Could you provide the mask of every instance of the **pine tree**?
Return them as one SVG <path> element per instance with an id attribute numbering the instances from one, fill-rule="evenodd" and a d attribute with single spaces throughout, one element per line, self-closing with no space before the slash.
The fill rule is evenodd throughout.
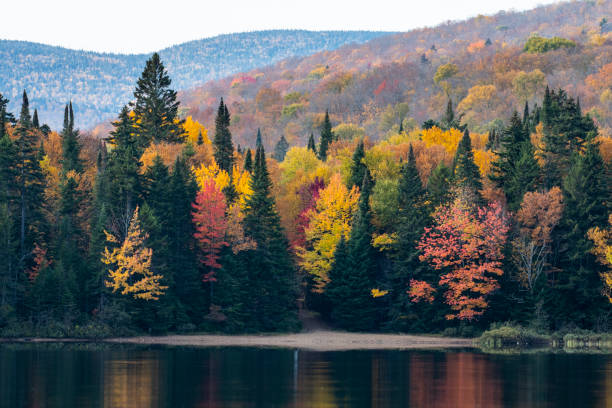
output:
<path id="1" fill-rule="evenodd" d="M 200 146 L 204 143 L 203 136 L 201 130 L 200 130 L 198 134 L 197 143 L 198 146 Z"/>
<path id="2" fill-rule="evenodd" d="M 0 305 L 4 305 L 8 304 L 16 282 L 17 262 L 16 222 L 15 211 L 17 206 L 16 199 L 18 196 L 18 192 L 15 187 L 17 186 L 17 166 L 18 154 L 17 149 L 13 141 L 9 138 L 8 133 L 4 133 L 0 139 Z"/>
<path id="3" fill-rule="evenodd" d="M 361 186 L 366 172 L 367 168 L 364 162 L 365 154 L 364 144 L 362 139 L 358 144 L 353 154 L 350 170 L 349 188 L 353 186 Z"/>
<path id="4" fill-rule="evenodd" d="M 307 148 L 312 151 L 316 156 L 317 154 L 316 145 L 315 143 L 313 134 L 311 133 L 308 140 Z"/>
<path id="5" fill-rule="evenodd" d="M 150 143 L 163 141 L 176 143 L 184 141 L 185 133 L 182 125 L 184 121 L 178 118 L 179 103 L 176 98 L 176 91 L 170 89 L 171 81 L 163 64 L 158 54 L 154 53 L 152 57 L 146 62 L 145 68 L 138 80 L 134 95 L 135 132 L 140 146 L 147 147 Z"/>
<path id="6" fill-rule="evenodd" d="M 247 151 L 245 157 L 244 166 L 244 170 L 249 172 L 252 173 L 253 169 L 253 165 L 252 158 L 251 149 L 247 149 Z"/>
<path id="7" fill-rule="evenodd" d="M 289 148 L 289 145 L 287 141 L 284 136 L 285 135 L 281 135 L 281 137 L 277 143 L 275 147 L 273 156 L 272 156 L 276 161 L 281 162 L 283 161 L 286 154 Z"/>
<path id="8" fill-rule="evenodd" d="M 324 121 L 321 129 L 320 144 L 318 151 L 320 160 L 326 161 L 327 157 L 328 149 L 334 139 L 334 136 L 332 131 L 332 127 L 328 111 L 326 110 Z"/>
<path id="9" fill-rule="evenodd" d="M 260 128 L 258 128 L 256 138 L 256 149 L 263 145 L 262 142 L 262 137 L 261 133 Z"/>
<path id="10" fill-rule="evenodd" d="M 251 188 L 253 192 L 248 198 L 246 203 L 244 223 L 245 234 L 255 241 L 257 248 L 246 253 L 250 288 L 251 310 L 252 321 L 258 329 L 266 331 L 295 329 L 297 322 L 297 306 L 295 300 L 295 277 L 287 240 L 283 232 L 274 200 L 270 193 L 272 185 L 267 168 L 263 145 L 256 150 L 253 173 L 251 179 Z"/>
<path id="11" fill-rule="evenodd" d="M 372 188 L 371 174 L 367 170 L 362 181 L 358 210 L 354 218 L 350 237 L 347 244 L 348 252 L 348 268 L 342 273 L 340 278 L 335 284 L 330 282 L 332 291 L 328 293 L 333 306 L 331 317 L 339 326 L 348 330 L 359 331 L 368 331 L 377 327 L 377 312 L 374 300 L 371 295 L 371 289 L 375 288 L 376 274 L 374 259 L 374 251 L 371 244 L 373 229 L 371 223 L 371 213 L 369 201 Z"/>
<path id="12" fill-rule="evenodd" d="M 454 180 L 456 185 L 464 191 L 468 191 L 479 199 L 480 199 L 480 190 L 482 190 L 482 186 L 480 172 L 478 167 L 474 161 L 474 154 L 472 148 L 470 135 L 468 130 L 466 129 L 458 145 L 454 161 Z"/>
<path id="13" fill-rule="evenodd" d="M 419 175 L 413 150 L 411 144 L 407 162 L 402 166 L 399 184 L 397 231 L 397 238 L 390 284 L 391 288 L 391 306 L 389 310 L 389 326 L 395 329 L 406 330 L 413 322 L 406 318 L 412 306 L 410 298 L 407 293 L 409 286 L 410 279 L 425 280 L 424 274 L 426 269 L 419 260 L 419 251 L 416 246 L 418 241 L 429 222 L 429 209 L 426 203 L 426 191 L 423 186 Z M 426 316 L 421 316 L 423 322 Z"/>
<path id="14" fill-rule="evenodd" d="M 221 97 L 220 103 L 215 121 L 215 134 L 213 142 L 215 160 L 220 169 L 224 170 L 231 174 L 234 161 L 234 150 L 231 133 L 229 129 L 230 121 L 230 114 Z"/>
<path id="15" fill-rule="evenodd" d="M 510 211 L 517 211 L 523 196 L 526 192 L 534 190 L 539 174 L 539 167 L 533 153 L 534 149 L 532 145 L 528 134 L 523 122 L 519 118 L 518 113 L 514 111 L 509 127 L 504 132 L 500 141 L 500 148 L 496 152 L 497 158 L 492 164 L 492 169 L 489 178 L 500 188 L 504 191 Z"/>

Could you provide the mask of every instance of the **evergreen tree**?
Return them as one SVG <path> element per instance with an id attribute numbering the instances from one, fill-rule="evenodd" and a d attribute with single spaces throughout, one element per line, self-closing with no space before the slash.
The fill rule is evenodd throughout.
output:
<path id="1" fill-rule="evenodd" d="M 200 130 L 198 134 L 197 143 L 198 146 L 200 146 L 204 143 L 203 136 L 201 130 Z"/>
<path id="2" fill-rule="evenodd" d="M 320 160 L 326 161 L 327 157 L 328 149 L 334 139 L 334 136 L 332 131 L 332 127 L 328 111 L 326 110 L 324 121 L 322 126 L 321 131 L 320 143 L 318 151 Z"/>
<path id="3" fill-rule="evenodd" d="M 106 140 L 114 146 L 109 155 L 108 163 L 106 169 L 106 177 L 108 177 L 109 189 L 113 193 L 106 202 L 113 224 L 117 230 L 116 234 L 121 237 L 125 237 L 133 211 L 139 203 L 142 186 L 140 171 L 141 164 L 140 159 L 142 150 L 138 147 L 138 142 L 134 135 L 134 124 L 127 107 L 124 106 L 117 121 L 113 122 L 114 130 L 110 132 L 110 137 Z"/>
<path id="4" fill-rule="evenodd" d="M 454 110 L 451 98 L 447 103 L 446 111 L 444 116 L 439 126 L 444 130 L 448 130 L 454 128 L 462 131 L 466 130 L 466 125 L 461 125 L 460 123 L 463 115 L 456 116 Z"/>
<path id="5" fill-rule="evenodd" d="M 251 188 L 253 192 L 248 198 L 246 203 L 244 223 L 245 234 L 256 243 L 256 249 L 248 251 L 245 255 L 247 259 L 251 305 L 251 318 L 258 330 L 270 331 L 275 330 L 292 330 L 297 326 L 297 307 L 295 299 L 296 292 L 294 270 L 289 252 L 288 243 L 282 229 L 271 190 L 272 185 L 266 165 L 264 147 L 260 146 L 256 151 L 253 173 L 251 180 Z"/>
<path id="6" fill-rule="evenodd" d="M 15 211 L 17 206 L 16 199 L 18 196 L 18 192 L 15 187 L 17 186 L 17 166 L 18 154 L 17 149 L 13 141 L 9 138 L 8 133 L 4 133 L 0 139 L 0 306 L 10 303 L 12 297 L 14 285 L 17 283 L 17 256 L 16 225 Z"/>
<path id="7" fill-rule="evenodd" d="M 289 148 L 289 145 L 287 141 L 284 136 L 285 135 L 281 135 L 281 137 L 277 143 L 275 147 L 273 156 L 272 156 L 276 161 L 281 162 L 283 161 L 286 154 Z"/>
<path id="8" fill-rule="evenodd" d="M 244 170 L 249 172 L 251 173 L 253 169 L 253 167 L 251 149 L 247 149 L 246 156 L 245 154 Z"/>
<path id="9" fill-rule="evenodd" d="M 215 134 L 213 142 L 215 160 L 220 169 L 224 170 L 231 174 L 234 160 L 234 150 L 231 133 L 229 129 L 230 121 L 230 116 L 229 112 L 224 104 L 222 97 L 221 99 L 215 122 Z"/>
<path id="10" fill-rule="evenodd" d="M 497 158 L 492 164 L 492 169 L 489 177 L 497 186 L 503 190 L 506 196 L 509 208 L 512 212 L 518 210 L 524 194 L 529 191 L 533 191 L 536 185 L 539 173 L 539 167 L 533 153 L 534 150 L 524 124 L 520 119 L 517 112 L 514 111 L 509 127 L 504 131 L 500 141 L 500 148 L 496 152 Z"/>
<path id="11" fill-rule="evenodd" d="M 71 170 L 78 172 L 83 172 L 82 163 L 79 157 L 80 153 L 79 131 L 74 129 L 74 116 L 71 102 L 65 107 L 64 116 L 64 125 L 61 133 L 62 147 L 62 172 L 65 174 Z"/>
<path id="12" fill-rule="evenodd" d="M 40 127 L 40 125 L 37 111 L 35 108 L 32 120 L 32 125 L 34 129 L 39 129 Z"/>
<path id="13" fill-rule="evenodd" d="M 353 186 L 361 186 L 366 172 L 367 168 L 364 162 L 365 152 L 363 140 L 361 140 L 358 144 L 353 154 L 350 170 L 349 188 Z"/>
<path id="14" fill-rule="evenodd" d="M 371 295 L 371 289 L 375 287 L 376 277 L 376 266 L 374 262 L 374 251 L 371 244 L 373 229 L 371 223 L 371 213 L 369 201 L 372 189 L 372 183 L 370 174 L 367 170 L 362 181 L 358 210 L 354 218 L 350 237 L 347 244 L 348 250 L 348 267 L 341 275 L 340 279 L 334 283 L 328 293 L 333 306 L 331 317 L 339 326 L 348 330 L 359 331 L 368 331 L 377 327 L 377 312 L 375 302 Z"/>
<path id="15" fill-rule="evenodd" d="M 597 321 L 607 315 L 610 304 L 602 294 L 602 282 L 600 276 L 603 267 L 597 263 L 591 251 L 593 243 L 587 238 L 587 232 L 590 228 L 597 227 L 603 228 L 606 224 L 609 212 L 610 194 L 610 177 L 599 151 L 597 143 L 589 142 L 583 155 L 575 157 L 568 174 L 563 181 L 564 211 L 560 226 L 559 265 L 562 271 L 556 284 L 562 295 L 560 304 L 556 302 L 550 305 L 550 313 L 558 325 L 570 321 L 582 327 L 596 328 Z"/>
<path id="16" fill-rule="evenodd" d="M 134 97 L 135 130 L 140 147 L 147 147 L 152 141 L 157 142 L 163 141 L 170 142 L 182 142 L 186 136 L 183 127 L 184 121 L 178 118 L 179 103 L 176 98 L 176 91 L 170 89 L 171 81 L 163 64 L 158 54 L 154 53 L 152 57 L 146 62 L 145 68 L 137 82 Z"/>
<path id="17" fill-rule="evenodd" d="M 317 155 L 316 145 L 315 143 L 313 134 L 311 133 L 308 140 L 307 148 L 313 152 Z"/>
<path id="18" fill-rule="evenodd" d="M 412 306 L 410 298 L 407 293 L 409 286 L 410 279 L 423 280 L 430 277 L 424 277 L 426 269 L 419 260 L 419 252 L 416 245 L 429 221 L 429 209 L 426 203 L 426 191 L 422 184 L 418 171 L 413 150 L 411 144 L 407 162 L 402 166 L 398 189 L 399 193 L 398 202 L 397 237 L 395 248 L 393 271 L 391 275 L 391 306 L 389 312 L 389 326 L 395 329 L 406 330 L 412 323 L 408 317 L 408 313 Z M 421 316 L 421 324 L 426 320 L 425 316 Z"/>
<path id="19" fill-rule="evenodd" d="M 256 149 L 262 146 L 262 137 L 261 132 L 259 127 L 257 131 L 256 142 Z"/>
<path id="20" fill-rule="evenodd" d="M 17 176 L 16 183 L 18 187 L 19 213 L 20 224 L 19 229 L 20 263 L 22 268 L 26 267 L 31 260 L 31 252 L 36 242 L 41 240 L 41 235 L 44 229 L 44 223 L 41 205 L 43 198 L 45 180 L 40 166 L 41 152 L 38 148 L 39 140 L 38 135 L 32 128 L 31 117 L 29 111 L 29 104 L 26 92 L 24 91 L 21 111 L 16 130 L 17 137 L 15 142 L 17 149 Z"/>
<path id="21" fill-rule="evenodd" d="M 466 129 L 458 145 L 454 161 L 454 181 L 457 186 L 463 190 L 475 195 L 478 200 L 480 199 L 480 190 L 482 190 L 482 186 L 480 172 L 478 167 L 474 161 L 474 154 L 472 148 L 470 135 L 468 130 Z"/>
<path id="22" fill-rule="evenodd" d="M 451 187 L 452 173 L 450 168 L 445 165 L 442 160 L 435 169 L 431 172 L 427 185 L 427 191 L 433 208 L 437 207 L 448 202 L 451 194 Z"/>

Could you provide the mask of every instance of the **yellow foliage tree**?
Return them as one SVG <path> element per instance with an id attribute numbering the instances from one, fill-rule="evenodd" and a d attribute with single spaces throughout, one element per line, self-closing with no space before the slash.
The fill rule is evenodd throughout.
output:
<path id="1" fill-rule="evenodd" d="M 328 276 L 331 266 L 335 249 L 342 236 L 348 240 L 350 233 L 352 217 L 357 208 L 359 193 L 355 186 L 349 191 L 342 181 L 340 176 L 337 174 L 332 177 L 328 186 L 321 191 L 315 209 L 308 212 L 309 224 L 305 231 L 306 240 L 308 248 L 298 248 L 298 254 L 300 258 L 300 265 L 305 271 L 313 276 L 315 283 L 315 290 L 322 292 L 329 280 Z"/>
<path id="2" fill-rule="evenodd" d="M 601 274 L 605 287 L 605 293 L 611 303 L 612 303 L 612 214 L 609 214 L 608 227 L 605 229 L 601 229 L 597 227 L 593 228 L 588 231 L 588 236 L 591 241 L 593 241 L 594 245 L 592 252 L 601 264 L 607 266 L 607 270 Z"/>
<path id="3" fill-rule="evenodd" d="M 149 236 L 141 230 L 137 207 L 132 216 L 127 235 L 122 243 L 117 247 L 110 250 L 105 247 L 101 260 L 104 264 L 109 265 L 108 278 L 105 282 L 107 287 L 112 288 L 113 292 L 119 291 L 123 295 L 132 295 L 135 299 L 158 300 L 167 287 L 161 284 L 162 275 L 157 275 L 151 270 L 152 250 L 146 247 L 144 243 Z M 105 231 L 107 242 L 114 244 L 119 244 L 119 240 L 111 234 Z"/>
<path id="4" fill-rule="evenodd" d="M 220 169 L 218 165 L 213 161 L 210 165 L 201 164 L 199 167 L 193 169 L 196 181 L 201 190 L 208 180 L 213 180 L 220 191 L 222 191 L 229 186 L 230 179 L 238 195 L 236 201 L 243 209 L 247 199 L 252 193 L 250 185 L 250 173 L 247 171 L 241 171 L 236 165 L 233 168 L 231 177 L 225 170 Z"/>
<path id="5" fill-rule="evenodd" d="M 433 127 L 422 131 L 422 139 L 426 144 L 427 148 L 433 145 L 439 145 L 443 146 L 449 155 L 454 156 L 459 142 L 462 137 L 462 133 L 460 130 L 452 128 L 446 131 L 445 131 L 435 126 Z"/>
<path id="6" fill-rule="evenodd" d="M 210 140 L 208 137 L 208 130 L 201 124 L 190 116 L 188 116 L 185 120 L 183 127 L 187 135 L 187 141 L 191 142 L 193 146 L 197 145 L 198 140 L 200 133 L 202 136 L 203 144 L 211 144 Z"/>

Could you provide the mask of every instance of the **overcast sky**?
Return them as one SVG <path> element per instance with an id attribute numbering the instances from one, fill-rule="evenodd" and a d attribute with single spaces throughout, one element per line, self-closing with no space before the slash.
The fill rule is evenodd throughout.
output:
<path id="1" fill-rule="evenodd" d="M 0 38 L 32 41 L 78 49 L 110 52 L 131 53 L 151 52 L 182 42 L 228 33 L 267 29 L 289 28 L 316 30 L 362 30 L 407 31 L 414 28 L 437 25 L 448 20 L 460 20 L 480 14 L 492 14 L 501 10 L 524 10 L 555 1 L 547 0 L 355 0 L 349 1 L 337 0 L 171 0 L 10 0 L 2 3 L 2 18 L 0 22 Z"/>

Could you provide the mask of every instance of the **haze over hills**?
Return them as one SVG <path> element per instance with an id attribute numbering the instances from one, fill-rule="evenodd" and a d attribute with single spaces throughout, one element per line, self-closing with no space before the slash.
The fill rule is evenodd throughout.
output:
<path id="1" fill-rule="evenodd" d="M 232 115 L 232 131 L 239 144 L 253 146 L 257 128 L 261 128 L 266 146 L 271 148 L 283 133 L 291 145 L 304 144 L 311 132 L 317 137 L 325 109 L 329 109 L 334 126 L 343 123 L 354 132 L 377 139 L 398 128 L 402 116 L 409 127 L 431 118 L 439 119 L 446 107 L 447 91 L 470 129 L 483 131 L 503 126 L 500 118 L 507 120 L 515 108 L 521 110 L 525 102 L 540 103 L 546 85 L 556 88 L 562 87 L 580 98 L 582 108 L 593 116 L 604 134 L 609 132 L 612 121 L 612 28 L 612 0 L 560 3 L 522 12 L 505 12 L 374 39 L 366 43 L 282 61 L 274 65 L 227 77 L 181 93 L 180 97 L 190 114 L 209 128 L 214 127 L 214 115 L 221 95 L 229 105 Z M 548 38 L 557 36 L 570 40 L 558 49 L 524 51 L 527 40 L 535 34 Z M 433 77 L 443 64 L 452 64 L 457 71 L 437 83 Z"/>
<path id="2" fill-rule="evenodd" d="M 134 85 L 150 54 L 125 55 L 81 51 L 29 42 L 0 40 L 0 92 L 11 101 L 9 109 L 16 112 L 24 87 L 28 92 L 32 106 L 38 109 L 42 121 L 56 128 L 61 126 L 64 104 L 72 98 L 76 113 L 77 125 L 84 128 L 116 116 L 121 106 L 131 100 Z M 160 54 L 172 78 L 174 89 L 185 89 L 238 72 L 273 63 L 288 57 L 308 55 L 323 50 L 332 50 L 346 44 L 361 43 L 388 33 L 360 31 L 327 31 L 315 32 L 299 30 L 271 30 L 223 35 L 184 43 L 161 50 Z"/>

